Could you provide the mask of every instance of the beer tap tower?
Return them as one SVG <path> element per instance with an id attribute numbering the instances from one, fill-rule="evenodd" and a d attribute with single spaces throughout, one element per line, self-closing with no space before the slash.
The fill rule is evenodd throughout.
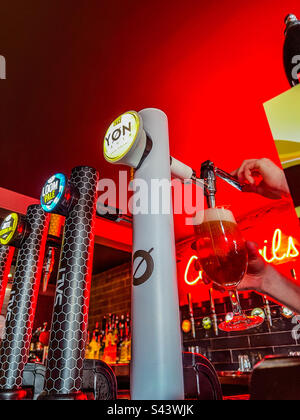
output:
<path id="1" fill-rule="evenodd" d="M 173 214 L 136 214 L 133 210 L 133 277 L 132 300 L 132 351 L 131 376 L 131 398 L 135 400 L 142 399 L 162 400 L 164 399 L 184 399 L 182 353 L 176 268 L 174 226 L 173 225 Z M 126 112 L 113 121 L 105 135 L 103 149 L 105 159 L 112 164 L 124 164 L 135 169 L 135 179 L 141 179 L 148 184 L 148 195 L 139 199 L 151 204 L 151 179 L 171 181 L 171 175 L 182 180 L 189 180 L 203 188 L 208 201 L 209 206 L 215 206 L 216 175 L 222 178 L 241 191 L 242 186 L 238 181 L 225 172 L 215 167 L 209 160 L 202 165 L 202 179 L 196 178 L 196 173 L 192 168 L 170 156 L 169 151 L 168 124 L 166 115 L 158 109 L 145 109 L 138 113 L 134 111 Z M 171 185 L 166 199 L 171 202 Z M 118 216 L 119 222 L 123 218 Z"/>
<path id="2" fill-rule="evenodd" d="M 131 400 L 176 400 L 184 399 L 184 393 L 180 323 L 176 270 L 175 244 L 172 209 L 170 214 L 133 214 L 133 276 L 132 299 L 132 341 L 131 384 Z M 104 155 L 106 160 L 112 163 L 120 163 L 135 168 L 135 179 L 141 179 L 146 182 L 149 188 L 149 194 L 141 199 L 151 204 L 150 186 L 152 178 L 167 180 L 171 180 L 168 129 L 167 117 L 163 112 L 157 109 L 146 109 L 138 113 L 133 111 L 123 114 L 112 123 L 106 133 L 104 143 Z M 166 199 L 171 204 L 171 184 Z"/>
<path id="3" fill-rule="evenodd" d="M 49 221 L 49 217 L 42 209 L 40 205 L 30 205 L 27 210 L 26 218 L 21 217 L 14 213 L 8 216 L 3 223 L 5 224 L 10 223 L 10 236 L 7 240 L 7 246 L 13 246 L 19 248 L 18 255 L 10 297 L 7 310 L 5 330 L 5 336 L 0 347 L 0 400 L 17 400 L 26 398 L 27 393 L 22 387 L 22 382 L 24 367 L 27 362 L 32 333 L 33 324 L 40 282 Z"/>
<path id="4" fill-rule="evenodd" d="M 96 210 L 96 194 L 98 179 L 98 174 L 96 170 L 89 167 L 81 166 L 73 169 L 69 181 L 64 174 L 56 174 L 47 181 L 43 188 L 41 196 L 41 204 L 45 211 L 65 216 L 65 225 L 58 274 L 47 363 L 44 390 L 38 399 L 51 400 L 83 400 L 88 398 L 82 390 L 82 379 L 88 317 L 89 299 L 94 243 L 94 230 Z"/>

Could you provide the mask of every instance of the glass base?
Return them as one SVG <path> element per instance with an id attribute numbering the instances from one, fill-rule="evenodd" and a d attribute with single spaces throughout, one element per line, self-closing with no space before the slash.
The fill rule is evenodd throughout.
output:
<path id="1" fill-rule="evenodd" d="M 233 318 L 227 321 L 222 322 L 218 327 L 221 330 L 226 332 L 247 330 L 253 328 L 254 328 L 260 325 L 265 321 L 262 317 L 258 316 L 257 316 L 235 315 Z"/>

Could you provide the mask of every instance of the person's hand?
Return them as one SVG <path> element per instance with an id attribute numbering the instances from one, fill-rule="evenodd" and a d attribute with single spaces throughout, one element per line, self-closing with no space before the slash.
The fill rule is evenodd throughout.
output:
<path id="1" fill-rule="evenodd" d="M 289 195 L 289 189 L 284 172 L 275 164 L 271 160 L 266 158 L 254 159 L 245 160 L 240 167 L 232 172 L 231 175 L 237 178 L 241 182 L 246 184 L 242 191 L 256 193 L 268 198 L 274 199 L 278 199 L 283 197 Z"/>
<path id="2" fill-rule="evenodd" d="M 263 292 L 263 288 L 264 280 L 266 273 L 269 268 L 268 264 L 265 261 L 259 253 L 257 245 L 253 242 L 249 241 L 246 241 L 246 246 L 248 254 L 248 265 L 247 272 L 243 279 L 240 283 L 237 288 L 238 291 L 243 291 L 254 290 L 258 292 Z M 210 278 L 203 271 L 202 278 L 202 282 L 212 288 L 222 293 L 226 293 L 226 289 L 212 282 Z"/>
<path id="3" fill-rule="evenodd" d="M 248 253 L 248 265 L 247 272 L 243 279 L 238 286 L 237 290 L 241 291 L 246 290 L 254 290 L 258 292 L 263 292 L 264 279 L 269 266 L 267 264 L 259 253 L 257 246 L 254 242 L 246 241 L 246 245 Z"/>

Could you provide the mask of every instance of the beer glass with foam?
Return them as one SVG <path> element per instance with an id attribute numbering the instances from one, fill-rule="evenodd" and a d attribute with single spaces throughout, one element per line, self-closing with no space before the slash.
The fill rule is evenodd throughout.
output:
<path id="1" fill-rule="evenodd" d="M 237 331 L 252 328 L 262 323 L 263 319 L 260 317 L 246 316 L 241 309 L 240 303 L 236 289 L 246 273 L 248 261 L 248 254 L 245 242 L 231 211 L 225 208 L 218 208 L 210 208 L 198 213 L 194 219 L 194 228 L 196 239 L 195 244 L 199 261 L 203 270 L 210 279 L 214 283 L 228 291 L 233 309 L 233 318 L 220 324 L 219 328 L 224 331 Z"/>

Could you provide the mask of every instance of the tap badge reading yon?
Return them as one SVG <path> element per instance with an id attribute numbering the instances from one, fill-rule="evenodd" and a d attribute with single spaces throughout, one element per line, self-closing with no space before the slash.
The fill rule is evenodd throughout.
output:
<path id="1" fill-rule="evenodd" d="M 53 211 L 60 201 L 64 194 L 66 185 L 66 175 L 59 173 L 51 177 L 47 181 L 43 187 L 40 200 L 41 201 L 41 205 L 44 211 L 49 212 Z"/>
<path id="2" fill-rule="evenodd" d="M 119 160 L 128 153 L 134 144 L 136 140 L 139 131 L 140 125 L 140 118 L 138 114 L 134 111 L 130 111 L 123 114 L 113 121 L 109 127 L 105 135 L 103 147 L 104 155 L 105 159 L 110 162 L 115 162 Z"/>
<path id="3" fill-rule="evenodd" d="M 18 226 L 19 218 L 17 214 L 15 213 L 11 213 L 5 218 L 0 226 L 0 244 L 3 245 L 8 245 L 15 233 Z"/>

